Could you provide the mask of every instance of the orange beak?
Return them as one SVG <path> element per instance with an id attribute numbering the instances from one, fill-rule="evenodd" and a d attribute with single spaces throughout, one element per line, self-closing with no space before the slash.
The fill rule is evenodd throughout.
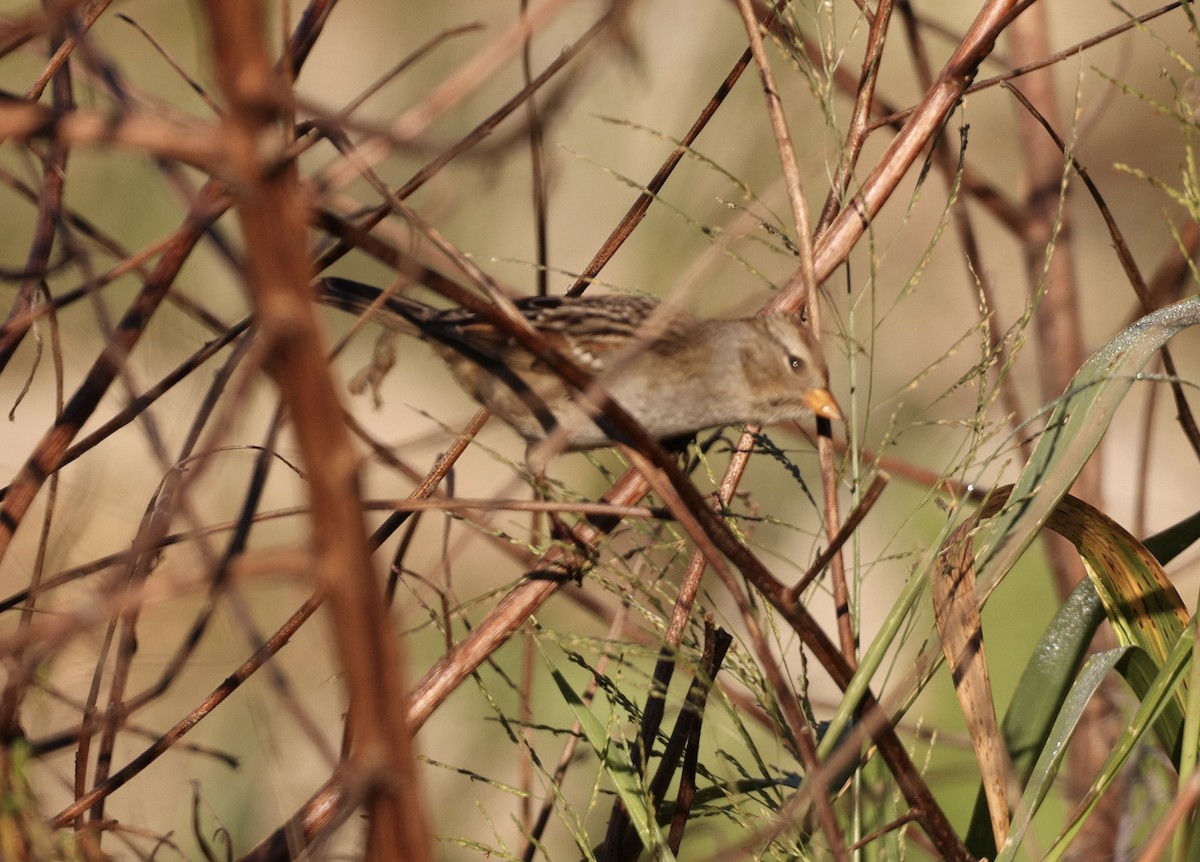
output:
<path id="1" fill-rule="evenodd" d="M 803 398 L 803 403 L 818 416 L 832 420 L 842 420 L 842 414 L 833 396 L 826 388 L 815 388 L 807 391 Z"/>

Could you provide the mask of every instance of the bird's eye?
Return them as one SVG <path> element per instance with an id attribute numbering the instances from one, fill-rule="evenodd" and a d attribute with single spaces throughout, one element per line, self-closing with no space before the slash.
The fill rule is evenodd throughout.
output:
<path id="1" fill-rule="evenodd" d="M 788 355 L 788 363 L 793 370 L 799 370 L 803 368 L 805 363 L 802 359 L 794 355 Z"/>

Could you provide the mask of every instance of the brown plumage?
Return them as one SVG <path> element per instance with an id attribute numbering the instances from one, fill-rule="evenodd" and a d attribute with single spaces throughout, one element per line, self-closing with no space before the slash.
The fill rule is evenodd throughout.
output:
<path id="1" fill-rule="evenodd" d="M 807 327 L 785 314 L 730 320 L 702 320 L 649 298 L 621 295 L 575 297 L 535 297 L 515 301 L 519 312 L 562 354 L 593 375 L 606 392 L 655 438 L 666 439 L 728 424 L 765 424 L 793 420 L 815 413 L 833 420 L 841 416 L 827 385 L 827 371 L 818 347 Z M 535 446 L 558 425 L 565 430 L 566 449 L 577 450 L 612 445 L 614 440 L 587 415 L 556 375 L 514 339 L 471 311 L 461 309 L 439 310 L 403 296 L 390 296 L 373 316 L 385 325 L 425 338 L 441 356 L 462 388 Z M 357 313 L 365 312 L 381 293 L 378 289 L 340 278 L 321 279 L 321 302 Z"/>

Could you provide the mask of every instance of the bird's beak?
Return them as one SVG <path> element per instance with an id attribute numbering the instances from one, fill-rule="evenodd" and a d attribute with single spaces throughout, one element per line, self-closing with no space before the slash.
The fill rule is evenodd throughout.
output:
<path id="1" fill-rule="evenodd" d="M 842 420 L 842 414 L 833 396 L 826 388 L 815 388 L 808 391 L 803 398 L 804 404 L 818 416 L 832 420 Z"/>

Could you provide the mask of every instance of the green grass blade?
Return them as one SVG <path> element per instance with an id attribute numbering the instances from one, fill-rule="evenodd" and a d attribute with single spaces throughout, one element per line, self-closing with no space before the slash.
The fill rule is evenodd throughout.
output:
<path id="1" fill-rule="evenodd" d="M 1032 771 L 1013 824 L 1009 839 L 995 858 L 995 862 L 1010 862 L 1014 859 L 1037 811 L 1052 786 L 1066 749 L 1067 744 L 1087 705 L 1104 679 L 1131 648 L 1124 647 L 1103 652 L 1089 658 L 1065 698 Z"/>
<path id="2" fill-rule="evenodd" d="M 1118 406 L 1152 355 L 1180 330 L 1200 323 L 1200 297 L 1193 297 L 1154 312 L 1134 323 L 1090 358 L 1072 380 L 1072 384 L 1056 405 L 1034 452 L 1001 513 L 979 535 L 977 569 L 981 590 L 986 593 L 1012 566 L 1036 536 L 1061 498 L 1065 495 L 1107 429 Z"/>
<path id="3" fill-rule="evenodd" d="M 652 858 L 665 862 L 674 862 L 674 857 L 647 804 L 647 797 L 639 777 L 628 758 L 626 749 L 610 740 L 605 728 L 562 674 L 542 652 L 549 670 L 564 699 L 580 722 L 583 734 L 599 759 L 617 794 L 623 803 L 644 847 L 650 850 Z"/>
<path id="4" fill-rule="evenodd" d="M 1093 811 L 1100 797 L 1108 788 L 1145 734 L 1161 724 L 1160 717 L 1176 703 L 1181 679 L 1188 669 L 1194 644 L 1194 630 L 1189 628 L 1174 648 L 1152 682 L 1131 719 L 1128 728 L 1118 739 L 1111 754 L 1079 807 L 1042 861 L 1057 862 L 1071 850 L 1074 840 Z M 1122 663 L 1128 662 L 1138 650 L 1131 647 Z"/>
<path id="5" fill-rule="evenodd" d="M 1163 566 L 1193 544 L 1200 536 L 1200 511 L 1159 532 L 1142 540 L 1144 545 Z"/>

